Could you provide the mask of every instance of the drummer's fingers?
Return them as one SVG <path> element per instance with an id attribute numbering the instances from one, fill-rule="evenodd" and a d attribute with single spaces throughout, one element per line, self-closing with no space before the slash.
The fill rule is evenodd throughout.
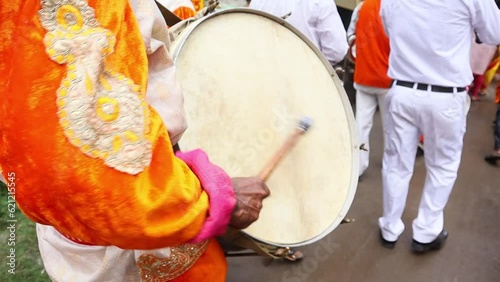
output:
<path id="1" fill-rule="evenodd" d="M 250 224 L 254 222 L 258 220 L 260 212 L 260 208 L 259 210 L 253 210 L 250 214 L 251 219 L 250 217 L 250 219 L 251 223 Z"/>
<path id="2" fill-rule="evenodd" d="M 270 191 L 268 187 L 264 181 L 263 183 L 263 188 L 265 192 L 264 197 L 265 198 L 269 196 L 270 196 Z"/>
<path id="3" fill-rule="evenodd" d="M 256 198 L 252 199 L 249 202 L 245 203 L 241 202 L 240 205 L 246 206 L 246 208 L 251 214 L 256 213 L 258 214 L 262 208 L 263 207 L 262 200 L 263 199 L 254 199 Z"/>
<path id="4" fill-rule="evenodd" d="M 240 224 L 239 228 L 243 229 L 248 227 L 249 226 L 259 218 L 259 212 L 256 211 L 256 210 L 252 210 L 245 214 L 244 218 Z"/>
<path id="5" fill-rule="evenodd" d="M 263 206 L 262 201 L 255 201 L 257 202 L 253 205 L 255 209 L 257 212 L 258 213 L 259 213 Z"/>
<path id="6" fill-rule="evenodd" d="M 270 191 L 267 185 L 263 180 L 259 180 L 258 184 L 262 189 L 261 188 L 262 192 L 262 195 L 261 193 L 262 199 L 263 199 L 269 196 L 270 195 Z"/>

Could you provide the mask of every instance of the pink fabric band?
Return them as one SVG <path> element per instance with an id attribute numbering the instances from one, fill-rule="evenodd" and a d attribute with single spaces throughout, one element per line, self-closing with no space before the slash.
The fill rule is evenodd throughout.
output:
<path id="1" fill-rule="evenodd" d="M 236 200 L 230 177 L 221 168 L 210 162 L 207 155 L 204 151 L 198 149 L 187 152 L 177 152 L 176 156 L 185 162 L 198 178 L 202 187 L 209 197 L 209 213 L 203 225 L 201 230 L 191 242 L 199 242 L 225 233 L 226 229 L 229 224 L 232 212 L 236 204 Z"/>

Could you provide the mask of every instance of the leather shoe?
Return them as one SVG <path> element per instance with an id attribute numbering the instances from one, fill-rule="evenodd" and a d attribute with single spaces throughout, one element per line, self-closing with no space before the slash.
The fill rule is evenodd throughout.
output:
<path id="1" fill-rule="evenodd" d="M 498 160 L 500 160 L 500 155 L 496 154 L 490 154 L 484 157 L 485 161 L 486 161 L 491 164 L 495 165 Z"/>
<path id="2" fill-rule="evenodd" d="M 398 240 L 394 241 L 389 241 L 384 238 L 381 231 L 380 232 L 380 239 L 382 246 L 388 249 L 394 249 L 395 247 L 395 245 L 397 241 Z"/>
<path id="3" fill-rule="evenodd" d="M 446 241 L 448 237 L 448 232 L 444 229 L 437 237 L 435 240 L 429 243 L 421 243 L 415 240 L 413 240 L 411 248 L 412 252 L 416 254 L 422 254 L 430 251 L 437 250 L 441 249 L 445 244 Z"/>

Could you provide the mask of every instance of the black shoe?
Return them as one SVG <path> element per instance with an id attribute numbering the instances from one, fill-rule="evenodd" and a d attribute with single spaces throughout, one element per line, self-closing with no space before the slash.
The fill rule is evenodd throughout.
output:
<path id="1" fill-rule="evenodd" d="M 448 237 L 448 232 L 444 229 L 437 237 L 435 240 L 429 243 L 421 243 L 415 240 L 413 240 L 411 248 L 412 252 L 416 254 L 421 254 L 425 253 L 429 251 L 438 250 L 440 249 L 444 246 L 446 241 Z"/>
<path id="2" fill-rule="evenodd" d="M 388 249 L 394 249 L 395 247 L 395 245 L 397 241 L 398 240 L 394 241 L 389 241 L 385 239 L 384 238 L 382 234 L 382 232 L 380 232 L 380 239 L 382 246 Z"/>
<path id="3" fill-rule="evenodd" d="M 498 160 L 500 160 L 500 155 L 496 154 L 490 154 L 484 157 L 485 161 L 486 161 L 491 164 L 495 165 Z"/>

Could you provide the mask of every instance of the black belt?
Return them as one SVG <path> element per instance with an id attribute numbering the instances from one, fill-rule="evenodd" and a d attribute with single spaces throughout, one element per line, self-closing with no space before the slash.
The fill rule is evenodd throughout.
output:
<path id="1" fill-rule="evenodd" d="M 399 80 L 395 80 L 396 84 L 396 85 L 405 87 L 412 88 L 417 84 L 417 89 L 420 90 L 429 90 L 429 86 L 432 92 L 453 93 L 454 93 L 455 88 L 457 92 L 462 92 L 466 90 L 466 88 L 464 87 L 448 87 L 418 83 L 406 81 Z M 393 83 L 394 85 L 394 80 Z"/>

